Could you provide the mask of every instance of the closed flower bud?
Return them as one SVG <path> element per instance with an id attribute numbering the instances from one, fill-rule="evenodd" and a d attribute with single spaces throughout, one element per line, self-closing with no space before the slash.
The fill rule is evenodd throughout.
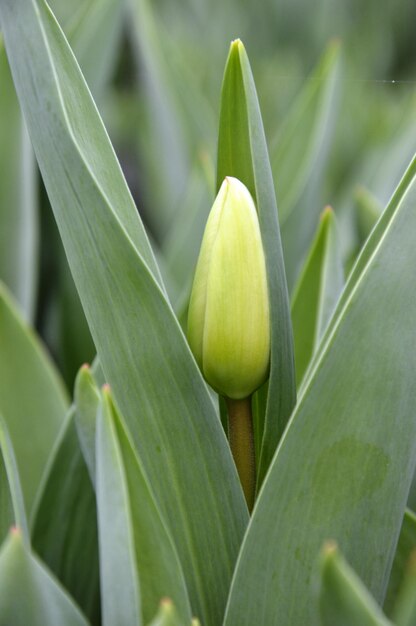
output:
<path id="1" fill-rule="evenodd" d="M 233 399 L 247 398 L 267 379 L 269 369 L 270 347 L 270 323 L 268 291 L 265 260 L 256 208 L 248 189 L 237 178 L 227 177 L 220 188 L 207 222 L 196 270 L 189 308 L 188 327 L 188 337 L 191 348 L 206 380 L 220 394 Z"/>

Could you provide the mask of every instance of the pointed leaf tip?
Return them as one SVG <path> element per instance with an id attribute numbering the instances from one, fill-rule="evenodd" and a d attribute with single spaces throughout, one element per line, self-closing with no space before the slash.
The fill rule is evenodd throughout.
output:
<path id="1" fill-rule="evenodd" d="M 330 215 L 332 216 L 334 213 L 333 208 L 329 205 L 327 205 L 323 210 L 320 217 L 321 220 L 325 219 L 326 217 Z"/>
<path id="2" fill-rule="evenodd" d="M 17 525 L 16 527 L 15 525 L 10 528 L 10 535 L 14 537 L 20 537 L 22 533 L 21 534 L 21 530 Z"/>

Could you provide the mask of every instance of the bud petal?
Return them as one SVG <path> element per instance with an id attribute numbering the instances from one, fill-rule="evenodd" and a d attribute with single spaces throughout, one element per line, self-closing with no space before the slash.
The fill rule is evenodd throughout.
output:
<path id="1" fill-rule="evenodd" d="M 266 267 L 257 213 L 252 197 L 245 185 L 235 178 L 227 177 L 222 184 L 208 219 L 196 270 L 189 308 L 188 327 L 188 339 L 194 355 L 208 383 L 221 394 L 236 399 L 247 397 L 264 382 L 268 375 L 270 352 L 270 322 Z"/>

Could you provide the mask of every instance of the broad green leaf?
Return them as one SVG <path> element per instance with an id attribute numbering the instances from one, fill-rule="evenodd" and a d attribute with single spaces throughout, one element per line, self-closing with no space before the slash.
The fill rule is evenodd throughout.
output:
<path id="1" fill-rule="evenodd" d="M 291 291 L 302 260 L 310 245 L 322 204 L 322 189 L 323 175 L 327 165 L 336 114 L 336 104 L 339 88 L 340 65 L 339 58 L 339 42 L 335 41 L 330 44 L 326 52 L 293 105 L 282 129 L 275 141 L 275 146 L 271 154 L 272 169 L 278 196 L 280 224 L 288 284 Z"/>
<path id="2" fill-rule="evenodd" d="M 95 495 L 81 451 L 74 423 L 74 409 L 70 409 L 65 426 L 50 461 L 42 487 L 42 492 L 36 507 L 32 536 L 32 543 L 35 550 L 74 598 L 92 623 L 97 626 L 100 622 L 99 574 L 98 559 L 98 533 L 97 528 Z"/>
<path id="3" fill-rule="evenodd" d="M 226 621 L 227 626 L 242 626 L 255 623 L 267 625 L 317 624 L 317 607 L 311 599 L 316 555 L 325 538 L 332 537 L 338 542 L 351 565 L 379 603 L 383 600 L 416 458 L 416 423 L 414 419 L 416 392 L 413 373 L 416 366 L 416 355 L 413 344 L 416 309 L 416 293 L 412 286 L 416 252 L 414 241 L 416 234 L 416 178 L 412 164 L 413 178 L 406 174 L 407 188 L 401 187 L 401 199 L 394 210 L 384 215 L 368 241 L 359 262 L 367 261 L 360 276 L 354 280 L 353 288 L 346 286 L 346 297 L 307 378 L 297 405 L 277 451 L 258 501 L 241 551 L 232 586 Z M 258 621 L 255 608 L 262 605 L 262 620 Z M 383 236 L 378 233 L 381 222 L 384 226 Z"/>
<path id="4" fill-rule="evenodd" d="M 23 497 L 17 465 L 13 448 L 9 435 L 6 424 L 0 415 L 0 545 L 12 525 L 17 526 L 21 529 L 23 539 L 29 542 L 29 534 Z"/>
<path id="5" fill-rule="evenodd" d="M 19 108 L 1 36 L 0 37 L 0 83 L 1 87 L 0 110 L 0 144 L 2 148 L 0 152 L 0 280 L 6 284 L 17 300 L 25 318 L 31 320 L 34 313 L 37 278 L 38 217 L 37 211 L 34 156 L 23 120 Z"/>
<path id="6" fill-rule="evenodd" d="M 402 586 L 407 566 L 412 553 L 416 550 L 416 515 L 411 511 L 408 508 L 405 513 L 395 554 L 388 584 L 386 596 L 384 604 L 384 610 L 388 616 L 392 616 L 398 594 Z"/>
<path id="7" fill-rule="evenodd" d="M 37 557 L 25 546 L 20 529 L 13 529 L 0 551 L 0 624 L 10 626 L 57 626 L 58 624 L 68 626 L 88 626 L 88 623 L 74 603 Z"/>
<path id="8" fill-rule="evenodd" d="M 43 1 L 23 0 L 2 0 L 0 15 L 13 74 L 42 173 L 104 373 L 127 424 L 162 513 L 172 535 L 182 564 L 193 611 L 200 616 L 205 626 L 216 624 L 222 619 L 230 580 L 248 516 L 242 492 L 226 439 L 206 387 L 159 281 L 159 274 L 144 231 L 94 105 L 69 48 L 51 13 Z"/>
<path id="9" fill-rule="evenodd" d="M 260 483 L 266 472 L 280 437 L 295 403 L 295 377 L 293 359 L 293 341 L 288 297 L 277 215 L 275 195 L 266 143 L 257 96 L 248 58 L 242 42 L 238 40 L 232 43 L 223 80 L 218 148 L 217 177 L 217 191 L 226 176 L 235 176 L 247 186 L 256 204 L 266 259 L 272 324 L 271 337 L 271 363 L 263 441 L 258 473 Z"/>
<path id="10" fill-rule="evenodd" d="M 390 623 L 358 577 L 343 558 L 334 544 L 327 544 L 323 549 L 321 569 L 321 584 L 319 601 L 322 626 L 388 626 Z"/>
<path id="11" fill-rule="evenodd" d="M 189 603 L 182 571 L 174 545 L 158 509 L 142 467 L 110 396 L 109 390 L 104 389 L 97 427 L 97 496 L 100 548 L 101 589 L 103 602 L 103 624 L 115 625 L 147 623 L 155 613 L 161 598 L 168 596 L 173 599 L 182 623 L 191 620 Z"/>
<path id="12" fill-rule="evenodd" d="M 92 483 L 95 485 L 95 471 L 96 467 L 95 452 L 96 426 L 96 417 L 100 399 L 99 391 L 90 369 L 88 365 L 82 365 L 75 382 L 75 424 L 82 453 L 89 472 Z"/>
<path id="13" fill-rule="evenodd" d="M 0 284 L 0 410 L 6 423 L 15 454 L 28 517 L 48 458 L 63 422 L 68 403 L 66 393 L 57 373 L 35 335 L 22 319 L 5 287 Z"/>
<path id="14" fill-rule="evenodd" d="M 342 261 L 341 257 L 335 216 L 332 210 L 328 206 L 322 215 L 317 233 L 313 242 L 293 295 L 292 306 L 292 318 L 294 337 L 296 373 L 298 385 L 301 381 L 311 358 L 317 347 L 343 288 L 344 281 Z"/>
<path id="15" fill-rule="evenodd" d="M 392 618 L 396 626 L 415 626 L 416 622 L 416 553 L 414 549 L 406 566 L 400 590 L 395 603 Z"/>

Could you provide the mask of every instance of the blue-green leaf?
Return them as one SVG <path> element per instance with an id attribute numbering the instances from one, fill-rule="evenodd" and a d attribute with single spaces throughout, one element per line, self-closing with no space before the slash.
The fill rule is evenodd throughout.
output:
<path id="1" fill-rule="evenodd" d="M 14 528 L 0 550 L 0 624 L 10 626 L 57 626 L 58 624 L 68 626 L 89 626 L 87 621 L 63 589 L 34 554 L 24 544 L 20 530 Z"/>
<path id="2" fill-rule="evenodd" d="M 12 71 L 42 173 L 103 370 L 126 422 L 175 544 L 182 564 L 193 611 L 201 617 L 205 626 L 217 625 L 223 614 L 230 580 L 248 516 L 238 478 L 226 439 L 205 385 L 162 287 L 158 270 L 142 225 L 95 107 L 63 34 L 43 0 L 2 0 L 0 14 Z"/>
<path id="3" fill-rule="evenodd" d="M 258 468 L 259 484 L 265 474 L 295 402 L 295 381 L 292 330 L 283 256 L 281 247 L 274 188 L 258 100 L 248 58 L 242 42 L 238 40 L 231 44 L 223 81 L 218 146 L 217 191 L 226 176 L 234 176 L 243 182 L 249 190 L 257 207 L 263 244 L 265 252 L 272 324 L 271 335 L 271 361 L 266 413 L 262 445 Z"/>
<path id="4" fill-rule="evenodd" d="M 101 587 L 103 602 L 103 614 L 104 624 L 139 624 L 148 622 L 156 611 L 162 597 L 170 597 L 175 603 L 181 622 L 190 622 L 191 616 L 184 578 L 174 545 L 156 504 L 141 464 L 112 401 L 108 390 L 104 389 L 97 427 L 97 494 L 100 548 Z"/>
<path id="5" fill-rule="evenodd" d="M 29 517 L 46 464 L 63 422 L 68 404 L 67 395 L 57 372 L 34 333 L 21 318 L 16 306 L 4 286 L 0 285 L 0 343 L 2 347 L 0 354 L 0 409 L 7 427 L 14 451 L 24 497 L 26 510 Z"/>
<path id="6" fill-rule="evenodd" d="M 243 545 L 232 586 L 226 621 L 227 626 L 244 626 L 255 622 L 264 626 L 318 623 L 318 615 L 312 592 L 317 551 L 326 538 L 333 537 L 339 544 L 352 566 L 379 603 L 383 600 L 413 473 L 416 455 L 416 423 L 414 419 L 416 392 L 413 373 L 416 367 L 416 354 L 413 348 L 416 293 L 413 288 L 416 251 L 414 240 L 416 233 L 416 158 L 366 245 L 352 273 L 305 381 L 302 394 L 278 449 L 258 501 Z M 262 620 L 258 621 L 257 605 L 262 605 Z"/>
<path id="7" fill-rule="evenodd" d="M 322 626 L 389 626 L 390 623 L 353 570 L 349 566 L 337 549 L 336 545 L 329 543 L 323 549 L 321 569 L 321 584 L 319 601 Z"/>

